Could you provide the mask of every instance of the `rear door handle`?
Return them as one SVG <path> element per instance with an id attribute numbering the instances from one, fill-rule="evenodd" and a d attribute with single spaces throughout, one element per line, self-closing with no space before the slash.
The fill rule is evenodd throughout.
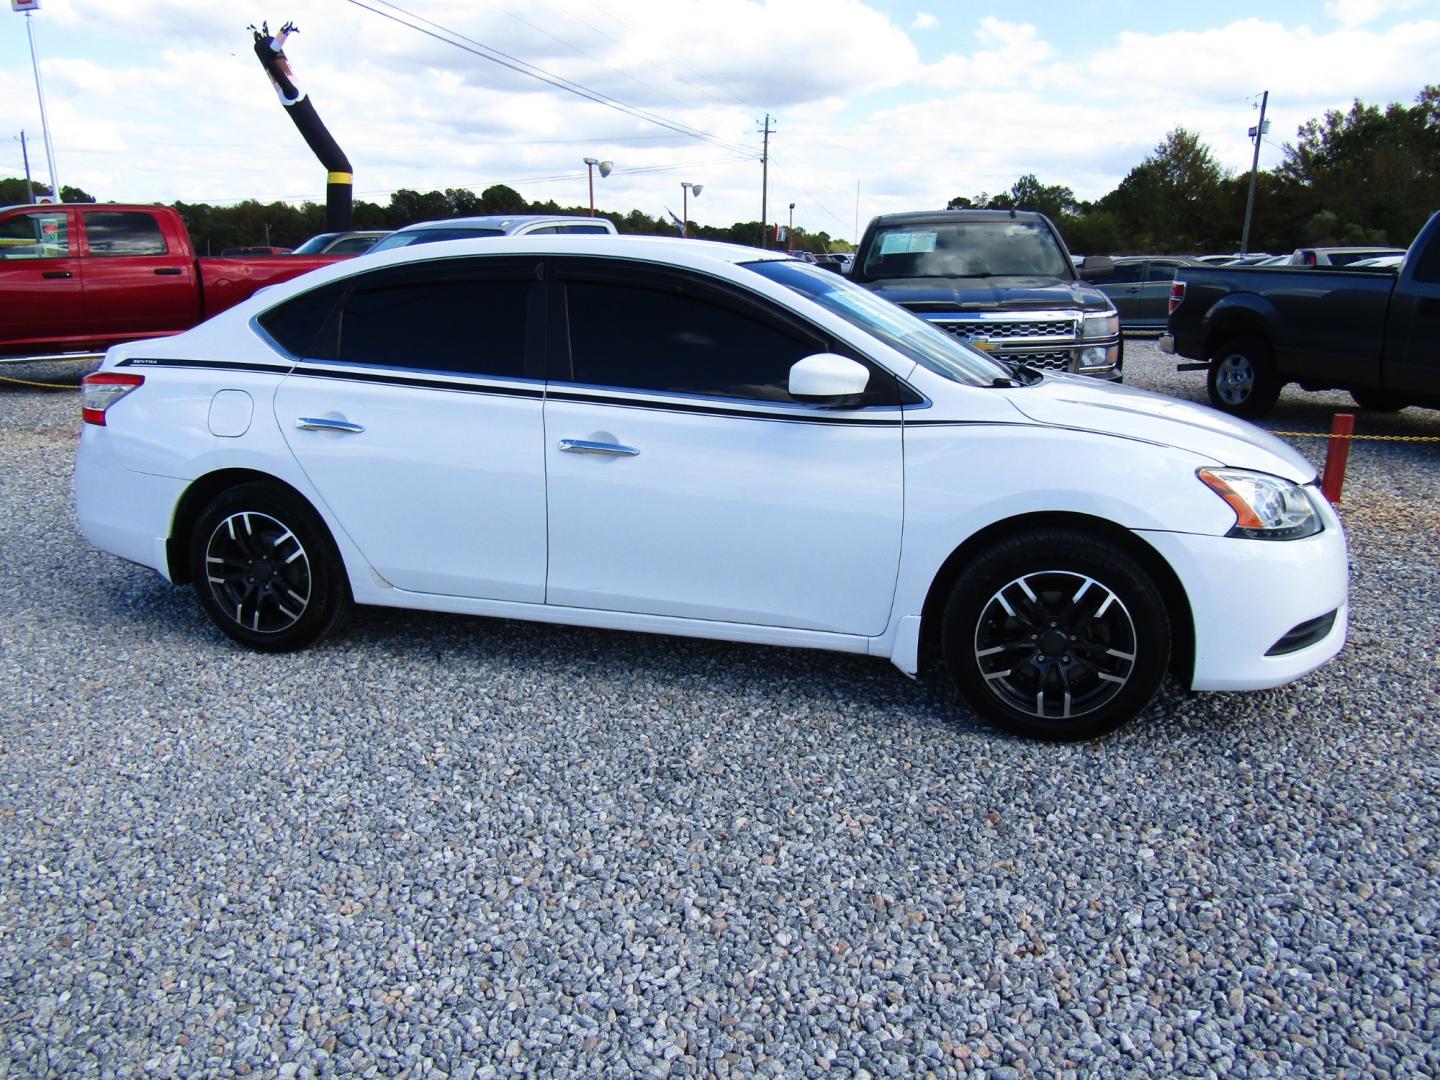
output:
<path id="1" fill-rule="evenodd" d="M 563 452 L 596 454 L 620 456 L 637 456 L 640 451 L 635 448 L 619 444 L 604 443 L 585 440 L 571 439 L 562 439 L 559 443 L 559 449 Z"/>
<path id="2" fill-rule="evenodd" d="M 365 429 L 363 425 L 342 420 L 327 418 L 300 417 L 296 421 L 296 427 L 302 430 L 311 430 L 334 431 L 344 433 L 363 433 Z"/>
<path id="3" fill-rule="evenodd" d="M 71 279 L 73 274 L 69 271 L 58 270 L 56 271 L 44 271 L 41 276 L 46 279 Z"/>
<path id="4" fill-rule="evenodd" d="M 162 267 L 154 269 L 154 274 L 164 276 L 179 276 L 182 272 L 181 268 L 177 267 Z"/>

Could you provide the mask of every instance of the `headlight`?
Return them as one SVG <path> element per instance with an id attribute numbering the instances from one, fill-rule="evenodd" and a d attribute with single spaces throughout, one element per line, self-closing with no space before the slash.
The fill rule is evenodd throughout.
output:
<path id="1" fill-rule="evenodd" d="M 1106 312 L 1088 313 L 1083 316 L 1082 331 L 1082 338 L 1086 340 L 1093 340 L 1114 337 L 1118 335 L 1120 331 L 1118 313 L 1112 309 Z"/>
<path id="2" fill-rule="evenodd" d="M 1321 531 L 1324 525 L 1304 489 L 1290 481 L 1269 474 L 1227 468 L 1197 470 L 1197 477 L 1227 503 L 1236 514 L 1236 523 L 1226 535 L 1253 539 L 1286 540 L 1308 537 Z"/>

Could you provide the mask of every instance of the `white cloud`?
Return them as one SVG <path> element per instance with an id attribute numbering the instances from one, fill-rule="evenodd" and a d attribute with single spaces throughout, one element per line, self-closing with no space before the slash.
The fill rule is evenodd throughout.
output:
<path id="1" fill-rule="evenodd" d="M 939 19 L 934 15 L 927 12 L 918 12 L 915 16 L 911 24 L 911 28 L 915 30 L 930 30 L 939 27 Z"/>
<path id="2" fill-rule="evenodd" d="M 981 20 L 976 35 L 978 49 L 969 56 L 949 55 L 924 70 L 920 78 L 927 84 L 946 90 L 1012 87 L 1024 81 L 1035 79 L 1055 55 L 1053 47 L 1041 38 L 1036 26 L 1026 23 L 1015 23 L 988 16 Z"/>
<path id="3" fill-rule="evenodd" d="M 1385 14 L 1410 10 L 1417 6 L 1415 0 L 1328 0 L 1324 7 L 1329 16 L 1346 28 L 1357 27 L 1368 23 Z"/>

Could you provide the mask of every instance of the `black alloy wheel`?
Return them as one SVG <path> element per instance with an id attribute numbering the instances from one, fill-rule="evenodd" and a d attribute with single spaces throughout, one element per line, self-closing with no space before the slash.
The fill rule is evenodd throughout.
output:
<path id="1" fill-rule="evenodd" d="M 220 493 L 198 518 L 191 540 L 191 572 L 196 592 L 207 613 L 225 634 L 246 645 L 262 651 L 286 651 L 302 647 L 337 628 L 352 604 L 341 561 L 327 530 L 311 507 L 285 489 L 264 483 L 249 483 Z"/>
<path id="2" fill-rule="evenodd" d="M 1170 654 L 1170 625 L 1160 593 L 1147 573 L 1125 553 L 1089 534 L 1064 529 L 1016 535 L 988 551 L 958 576 L 944 614 L 942 645 L 948 670 L 971 705 L 998 726 L 1018 734 L 1063 740 L 1091 738 L 1120 726 L 1151 701 L 1162 679 Z"/>

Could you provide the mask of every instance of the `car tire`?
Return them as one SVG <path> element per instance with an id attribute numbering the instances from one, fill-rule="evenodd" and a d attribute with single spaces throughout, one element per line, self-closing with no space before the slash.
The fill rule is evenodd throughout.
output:
<path id="1" fill-rule="evenodd" d="M 1231 415 L 1251 419 L 1264 415 L 1274 407 L 1284 383 L 1277 373 L 1272 352 L 1267 342 L 1261 337 L 1237 337 L 1221 343 L 1210 359 L 1207 383 L 1209 399 L 1212 406 Z"/>
<path id="2" fill-rule="evenodd" d="M 1367 389 L 1351 389 L 1348 393 L 1360 408 L 1368 411 L 1387 412 L 1394 412 L 1406 408 L 1409 403 L 1379 391 Z"/>
<path id="3" fill-rule="evenodd" d="M 972 707 L 994 725 L 1013 734 L 1056 741 L 1084 740 L 1107 734 L 1131 719 L 1154 698 L 1170 661 L 1171 626 L 1159 588 L 1137 561 L 1113 543 L 1082 531 L 1056 529 L 1023 533 L 1005 539 L 971 562 L 954 581 L 943 613 L 940 648 L 950 677 Z"/>
<path id="4" fill-rule="evenodd" d="M 292 491 L 270 483 L 252 481 L 217 494 L 198 517 L 190 538 L 189 557 L 192 580 L 202 607 L 221 630 L 236 641 L 258 651 L 279 652 L 303 648 L 339 628 L 354 606 L 342 559 L 327 528 L 312 507 Z"/>

